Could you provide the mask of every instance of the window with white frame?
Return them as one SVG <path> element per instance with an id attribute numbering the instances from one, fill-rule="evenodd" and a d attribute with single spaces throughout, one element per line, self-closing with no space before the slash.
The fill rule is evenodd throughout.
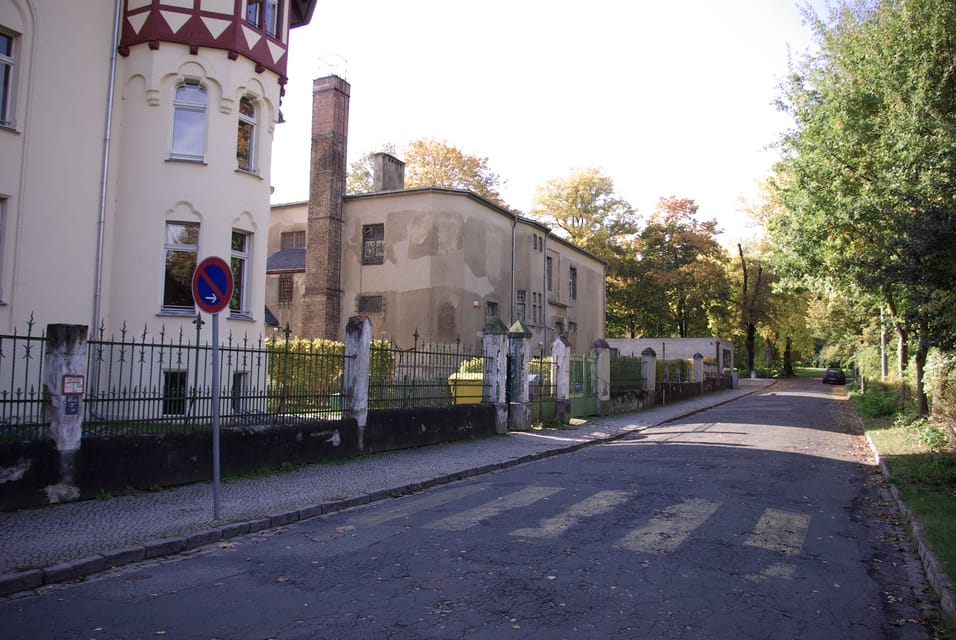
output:
<path id="1" fill-rule="evenodd" d="M 163 296 L 163 310 L 194 313 L 194 302 L 192 294 L 192 277 L 197 265 L 198 249 L 199 223 L 167 222 L 165 230 L 165 266 Z"/>
<path id="2" fill-rule="evenodd" d="M 280 0 L 248 0 L 247 9 L 247 22 L 252 25 L 263 30 L 272 37 L 277 37 L 279 24 L 280 6 Z"/>
<path id="3" fill-rule="evenodd" d="M 524 322 L 526 319 L 526 290 L 516 290 L 516 320 Z"/>
<path id="4" fill-rule="evenodd" d="M 569 274 L 569 298 L 576 301 L 577 297 L 578 272 L 576 267 L 570 267 Z"/>
<path id="5" fill-rule="evenodd" d="M 243 96 L 240 100 L 238 120 L 237 149 L 237 161 L 239 170 L 252 173 L 256 173 L 255 159 L 256 107 L 254 102 L 248 97 Z"/>
<path id="6" fill-rule="evenodd" d="M 249 261 L 250 234 L 233 230 L 231 244 L 231 267 L 234 284 L 233 294 L 229 306 L 230 312 L 243 314 L 248 312 L 248 293 L 247 289 Z"/>
<path id="7" fill-rule="evenodd" d="M 0 28 L 0 126 L 7 127 L 13 127 L 13 87 L 15 62 L 14 55 L 14 36 Z"/>
<path id="8" fill-rule="evenodd" d="M 204 157 L 206 130 L 206 118 L 207 96 L 206 91 L 197 81 L 187 81 L 176 88 L 174 103 L 174 113 L 171 158 L 183 160 L 202 161 Z"/>

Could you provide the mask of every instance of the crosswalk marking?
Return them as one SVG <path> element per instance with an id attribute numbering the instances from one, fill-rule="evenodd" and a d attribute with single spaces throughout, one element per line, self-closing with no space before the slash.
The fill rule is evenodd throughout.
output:
<path id="1" fill-rule="evenodd" d="M 514 508 L 528 506 L 538 501 L 562 490 L 561 488 L 532 486 L 517 491 L 476 507 L 425 525 L 427 528 L 451 531 L 462 531 L 482 521 Z"/>
<path id="2" fill-rule="evenodd" d="M 483 484 L 458 487 L 420 497 L 412 501 L 403 501 L 394 507 L 371 511 L 350 519 L 354 524 L 377 525 L 402 517 L 416 513 L 457 500 L 464 497 L 477 493 L 486 489 L 487 485 Z"/>
<path id="3" fill-rule="evenodd" d="M 611 510 L 628 499 L 630 492 L 610 490 L 606 490 L 597 493 L 588 498 L 573 505 L 562 514 L 542 520 L 540 526 L 536 528 L 523 528 L 512 531 L 510 535 L 517 536 L 543 538 L 553 538 L 557 537 L 585 518 L 603 514 Z"/>
<path id="4" fill-rule="evenodd" d="M 745 540 L 745 545 L 778 552 L 787 555 L 798 555 L 801 549 L 809 527 L 810 515 L 768 508 L 762 515 L 750 536 Z"/>
<path id="5" fill-rule="evenodd" d="M 632 551 L 663 554 L 674 551 L 691 533 L 705 522 L 719 507 L 721 503 L 693 498 L 663 510 L 646 525 L 633 531 L 622 539 L 617 546 Z"/>

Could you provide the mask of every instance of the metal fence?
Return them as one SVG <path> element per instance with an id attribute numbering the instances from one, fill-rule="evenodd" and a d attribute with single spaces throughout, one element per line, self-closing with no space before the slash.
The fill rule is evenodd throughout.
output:
<path id="1" fill-rule="evenodd" d="M 616 355 L 610 358 L 610 393 L 613 395 L 636 392 L 644 389 L 644 380 L 642 370 L 642 357 Z"/>
<path id="2" fill-rule="evenodd" d="M 211 428 L 213 403 L 212 372 L 212 345 L 189 339 L 183 329 L 173 338 L 163 330 L 151 337 L 146 329 L 134 336 L 124 327 L 118 337 L 106 338 L 101 327 L 97 336 L 88 341 L 89 355 L 83 426 L 83 435 L 120 435 L 185 431 Z M 293 340 L 235 339 L 230 335 L 218 350 L 220 378 L 219 411 L 222 426 L 284 424 L 314 418 L 338 419 L 342 417 L 344 372 L 347 362 L 341 344 Z"/>
<path id="3" fill-rule="evenodd" d="M 43 365 L 46 341 L 45 333 L 34 334 L 35 323 L 32 316 L 27 323 L 27 334 L 18 334 L 16 330 L 10 335 L 0 335 L 0 442 L 41 439 L 46 433 L 50 423 L 43 418 Z"/>
<path id="4" fill-rule="evenodd" d="M 464 351 L 459 338 L 454 345 L 420 344 L 420 336 L 417 331 L 413 335 L 413 345 L 405 350 L 393 342 L 378 341 L 372 344 L 369 393 L 369 409 L 398 409 L 418 407 L 444 407 L 457 403 L 480 402 L 486 385 L 483 380 L 484 356 Z"/>

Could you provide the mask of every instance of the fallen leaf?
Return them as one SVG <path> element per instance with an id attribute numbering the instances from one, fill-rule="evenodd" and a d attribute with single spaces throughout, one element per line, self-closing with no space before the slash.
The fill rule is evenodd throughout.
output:
<path id="1" fill-rule="evenodd" d="M 276 582 L 279 583 L 284 583 L 288 582 L 288 578 L 283 576 L 281 576 L 276 578 Z"/>

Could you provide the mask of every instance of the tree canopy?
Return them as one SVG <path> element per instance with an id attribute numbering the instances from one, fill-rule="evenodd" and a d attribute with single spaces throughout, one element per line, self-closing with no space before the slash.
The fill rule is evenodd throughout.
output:
<path id="1" fill-rule="evenodd" d="M 910 326 L 919 331 L 922 356 L 929 344 L 952 345 L 956 334 L 952 302 L 956 263 L 956 53 L 952 42 L 956 27 L 956 4 L 948 0 L 870 0 L 839 4 L 826 19 L 809 14 L 820 50 L 794 65 L 782 88 L 780 106 L 794 117 L 795 127 L 780 140 L 784 156 L 777 166 L 774 184 L 782 204 L 781 213 L 768 218 L 767 227 L 781 252 L 808 272 L 879 295 L 892 311 L 902 343 Z"/>

